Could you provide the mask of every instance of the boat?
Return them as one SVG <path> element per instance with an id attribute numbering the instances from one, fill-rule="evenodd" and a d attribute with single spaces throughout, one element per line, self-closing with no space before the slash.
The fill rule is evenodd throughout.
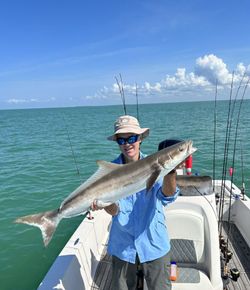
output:
<path id="1" fill-rule="evenodd" d="M 177 263 L 177 280 L 172 282 L 172 290 L 199 289 L 203 290 L 244 289 L 250 289 L 250 231 L 249 227 L 250 213 L 250 200 L 245 193 L 229 180 L 214 180 L 209 176 L 184 175 L 183 170 L 178 170 L 177 183 L 181 191 L 180 195 L 175 202 L 165 208 L 165 221 L 171 241 L 171 259 Z M 38 290 L 58 289 L 65 290 L 91 290 L 96 289 L 109 290 L 112 279 L 111 258 L 107 253 L 107 243 L 112 217 L 102 210 L 92 213 L 91 217 L 84 219 L 63 248 L 39 286 Z M 141 274 L 137 276 L 142 280 L 138 289 L 149 290 Z M 223 191 L 223 204 L 221 203 L 220 196 Z"/>

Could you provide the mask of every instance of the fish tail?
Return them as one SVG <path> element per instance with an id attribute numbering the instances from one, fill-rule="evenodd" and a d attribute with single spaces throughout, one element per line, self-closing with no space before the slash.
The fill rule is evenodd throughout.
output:
<path id="1" fill-rule="evenodd" d="M 58 210 L 51 210 L 53 211 L 48 211 L 36 214 L 24 216 L 16 219 L 14 222 L 17 223 L 21 223 L 26 224 L 40 228 L 42 234 L 43 240 L 45 247 L 48 245 L 61 219 Z"/>

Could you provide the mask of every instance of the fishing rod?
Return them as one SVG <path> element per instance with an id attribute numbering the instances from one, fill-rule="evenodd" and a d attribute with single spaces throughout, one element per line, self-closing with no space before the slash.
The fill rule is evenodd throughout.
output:
<path id="1" fill-rule="evenodd" d="M 121 86 L 122 94 L 125 107 L 125 112 L 126 110 L 126 104 L 125 100 L 126 102 L 124 90 L 124 86 L 121 73 L 118 75 L 120 76 Z"/>
<path id="2" fill-rule="evenodd" d="M 213 160 L 213 192 L 215 192 L 215 162 L 216 146 L 216 135 L 217 119 L 217 91 L 218 81 L 216 78 L 215 98 L 214 113 L 214 143 Z"/>
<path id="3" fill-rule="evenodd" d="M 137 118 L 139 122 L 139 110 L 138 95 L 138 87 L 136 82 L 136 102 L 137 114 Z"/>
<path id="4" fill-rule="evenodd" d="M 241 191 L 242 195 L 242 199 L 245 200 L 245 187 L 244 176 L 244 172 L 243 157 L 243 152 L 242 141 L 240 138 L 240 142 L 241 156 L 241 165 L 242 181 L 242 186 Z"/>
<path id="5" fill-rule="evenodd" d="M 249 84 L 250 79 L 249 77 L 245 85 L 241 100 L 240 101 L 238 112 L 238 114 L 236 124 L 235 134 L 233 152 L 232 171 L 231 178 L 231 182 L 230 195 L 229 204 L 228 223 L 227 242 L 227 248 L 228 246 L 228 237 L 230 233 L 231 227 L 231 222 L 230 224 L 231 216 L 231 210 L 232 200 L 233 190 L 234 172 L 234 166 L 235 162 L 236 148 L 238 133 L 238 129 L 240 118 L 242 105 L 245 95 L 247 88 Z"/>
<path id="6" fill-rule="evenodd" d="M 241 155 L 241 163 L 242 179 L 242 187 L 241 191 L 242 193 L 243 199 L 244 201 L 245 193 L 245 187 L 244 178 L 243 163 L 243 156 L 242 143 L 240 138 Z M 245 79 L 246 73 L 247 72 L 245 72 L 242 77 L 242 78 L 240 82 L 240 84 L 238 88 L 237 93 L 237 95 L 242 84 L 244 77 Z M 233 166 L 232 169 L 233 171 Z"/>
<path id="7" fill-rule="evenodd" d="M 119 90 L 123 106 L 125 116 L 126 114 L 127 116 L 126 104 L 125 99 L 125 95 L 123 87 L 123 83 L 122 79 L 121 74 L 119 74 L 120 78 L 120 82 L 116 76 L 115 77 Z"/>
<path id="8" fill-rule="evenodd" d="M 226 176 L 227 160 L 228 146 L 229 138 L 228 140 L 229 132 L 229 126 L 231 111 L 232 95 L 233 89 L 234 75 L 234 71 L 232 74 L 232 78 L 230 92 L 229 103 L 227 121 L 227 125 L 225 139 L 224 152 L 223 163 L 222 176 L 221 180 L 222 180 L 220 196 L 219 211 L 219 220 L 218 222 L 220 237 L 222 233 L 222 222 L 223 208 L 225 192 L 225 184 Z"/>
<path id="9" fill-rule="evenodd" d="M 228 214 L 227 229 L 227 238 L 225 242 L 225 238 L 221 235 L 221 231 L 220 234 L 220 246 L 224 259 L 223 271 L 223 275 L 224 279 L 228 279 L 229 275 L 228 274 L 228 266 L 227 266 L 229 262 L 232 257 L 233 253 L 229 250 L 228 246 L 229 242 L 229 236 L 231 232 L 231 222 L 230 224 L 231 218 L 231 208 L 232 204 L 233 186 L 233 180 L 234 170 L 232 170 L 231 175 L 231 182 L 230 197 Z M 235 157 L 238 128 L 240 117 L 243 100 L 249 83 L 249 78 L 246 84 L 244 91 L 242 95 L 239 107 L 237 119 L 236 124 L 235 134 L 233 152 L 233 163 L 232 168 L 234 168 Z M 235 274 L 236 281 L 239 276 L 239 272 L 235 267 L 235 269 L 231 269 L 231 273 L 234 270 Z M 242 82 L 240 82 L 239 89 L 241 86 Z M 238 88 L 237 95 L 239 90 Z"/>
<path id="10" fill-rule="evenodd" d="M 70 145 L 71 151 L 73 158 L 75 166 L 77 173 L 77 174 L 80 178 L 80 183 L 82 183 L 82 179 L 83 180 L 81 175 L 80 172 L 77 162 L 73 147 L 70 136 L 68 128 L 64 115 L 63 116 L 64 124 L 66 129 L 68 140 Z"/>
<path id="11" fill-rule="evenodd" d="M 126 100 L 124 90 L 124 86 L 121 74 L 119 74 L 120 78 L 120 82 L 116 76 L 115 77 L 116 82 L 119 89 L 119 91 L 121 98 L 123 106 L 124 114 L 127 115 Z M 136 106 L 137 118 L 139 122 L 139 110 L 138 93 L 138 87 L 137 82 L 135 86 L 136 100 Z"/>
<path id="12" fill-rule="evenodd" d="M 204 198 L 205 198 L 205 199 L 208 203 L 212 209 L 215 216 L 217 219 L 217 213 L 214 207 L 207 197 L 206 198 L 206 193 L 202 193 L 195 185 L 192 185 L 193 188 Z"/>
<path id="13" fill-rule="evenodd" d="M 224 204 L 225 186 L 226 174 L 227 170 L 228 156 L 230 140 L 231 133 L 233 120 L 234 112 L 238 95 L 241 87 L 242 87 L 242 83 L 244 79 L 246 74 L 244 73 L 240 81 L 240 83 L 237 89 L 237 91 L 235 95 L 233 104 L 230 111 L 230 116 L 229 121 L 227 142 L 226 151 L 226 155 L 225 153 L 226 158 L 225 167 L 223 162 L 223 166 L 225 177 L 224 181 L 222 178 L 223 196 L 223 197 L 220 204 L 221 208 L 221 216 L 219 211 L 219 217 L 222 219 L 224 208 Z M 221 230 L 220 233 L 221 235 Z M 232 86 L 231 87 L 232 89 Z"/>
<path id="14" fill-rule="evenodd" d="M 242 79 L 241 77 L 240 83 L 237 89 L 237 91 L 235 95 L 233 104 L 231 112 L 230 122 L 229 127 L 229 135 L 228 142 L 230 139 L 231 132 L 233 119 L 234 115 L 234 112 L 235 108 L 238 95 L 241 87 L 242 87 L 242 83 L 244 79 L 246 74 L 243 74 Z M 228 157 L 228 153 L 229 147 L 228 145 L 227 151 L 227 155 Z"/>
<path id="15" fill-rule="evenodd" d="M 80 184 L 84 183 L 83 182 L 83 179 L 80 173 L 80 172 L 77 162 L 75 154 L 71 140 L 68 128 L 64 115 L 63 116 L 64 124 L 66 129 L 68 140 L 70 144 L 71 151 L 75 165 L 77 173 L 78 177 L 79 175 L 80 180 Z M 94 218 L 91 214 L 91 210 L 87 211 L 85 217 L 86 215 L 88 219 L 91 220 Z"/>

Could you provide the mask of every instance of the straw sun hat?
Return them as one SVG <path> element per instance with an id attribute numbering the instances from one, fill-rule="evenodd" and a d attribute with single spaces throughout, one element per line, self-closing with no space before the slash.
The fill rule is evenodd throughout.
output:
<path id="1" fill-rule="evenodd" d="M 109 140 L 116 141 L 117 135 L 117 134 L 126 133 L 132 133 L 136 134 L 141 135 L 141 139 L 145 139 L 149 134 L 149 128 L 141 128 L 139 123 L 137 119 L 135 117 L 127 115 L 123 115 L 125 116 L 121 116 L 115 121 L 114 126 L 114 133 L 113 135 L 108 137 L 107 139 Z"/>

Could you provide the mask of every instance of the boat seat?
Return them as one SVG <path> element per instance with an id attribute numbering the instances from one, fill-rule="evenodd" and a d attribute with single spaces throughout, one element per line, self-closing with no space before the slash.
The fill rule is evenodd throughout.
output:
<path id="1" fill-rule="evenodd" d="M 189 268 L 181 267 L 178 266 L 178 270 L 177 280 L 174 282 L 172 282 L 172 290 L 214 290 L 214 288 L 211 283 L 207 275 L 202 271 L 193 268 Z"/>
<path id="2" fill-rule="evenodd" d="M 184 264 L 186 263 L 193 264 L 191 263 L 196 264 L 197 262 L 197 255 L 193 240 L 183 239 L 172 239 L 170 240 L 171 248 L 171 253 L 170 251 L 171 256 L 171 260 L 176 262 L 179 263 Z"/>
<path id="3" fill-rule="evenodd" d="M 171 239 L 171 261 L 175 261 L 178 265 L 178 269 L 177 280 L 171 284 L 173 285 L 172 289 L 184 290 L 185 289 L 191 289 L 193 290 L 198 289 L 207 290 L 214 289 L 212 286 L 207 274 L 203 272 L 200 268 L 204 268 L 197 262 L 202 260 L 203 250 L 204 244 L 196 242 L 196 249 L 195 246 L 195 241 L 187 239 Z"/>
<path id="4" fill-rule="evenodd" d="M 209 278 L 209 270 L 206 264 L 206 260 L 205 245 L 206 241 L 204 227 L 204 216 L 198 212 L 187 210 L 176 209 L 174 210 L 167 211 L 167 215 L 166 222 L 170 238 L 171 248 L 171 261 L 175 261 L 177 264 L 177 280 L 172 283 L 172 289 L 181 290 L 191 289 L 193 290 L 198 289 L 207 290 L 214 289 Z"/>

